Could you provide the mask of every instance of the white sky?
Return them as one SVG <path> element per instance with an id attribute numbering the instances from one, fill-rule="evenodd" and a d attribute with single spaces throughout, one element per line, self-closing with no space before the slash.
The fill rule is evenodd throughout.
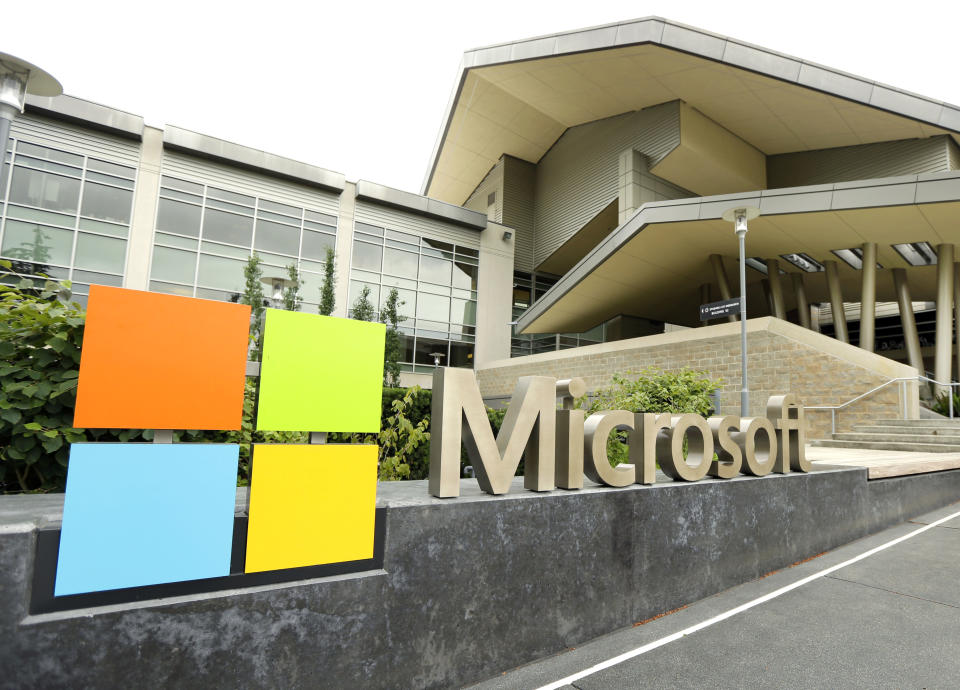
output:
<path id="1" fill-rule="evenodd" d="M 366 179 L 418 193 L 463 51 L 480 46 L 654 14 L 783 52 L 950 103 L 960 104 L 959 2 L 849 1 L 754 2 L 673 0 L 669 2 L 480 0 L 476 2 L 353 1 L 298 3 L 287 0 L 216 2 L 169 0 L 55 0 L 47 1 L 3 2 L 1 50 L 32 62 L 55 74 L 69 94 L 141 115 L 152 125 L 172 124 L 344 173 L 351 180 Z"/>

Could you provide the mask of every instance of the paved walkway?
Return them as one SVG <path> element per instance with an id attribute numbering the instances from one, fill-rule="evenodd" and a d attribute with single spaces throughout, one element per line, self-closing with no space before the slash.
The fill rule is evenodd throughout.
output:
<path id="1" fill-rule="evenodd" d="M 697 602 L 661 618 L 604 636 L 567 652 L 515 670 L 474 687 L 486 689 L 527 688 L 577 688 L 583 690 L 626 688 L 960 688 L 960 502 L 760 579 Z"/>
<path id="2" fill-rule="evenodd" d="M 857 466 L 868 467 L 868 479 L 874 479 L 956 469 L 960 467 L 960 453 L 944 453 L 916 452 L 843 448 L 820 447 L 807 445 L 806 456 L 815 466 Z"/>

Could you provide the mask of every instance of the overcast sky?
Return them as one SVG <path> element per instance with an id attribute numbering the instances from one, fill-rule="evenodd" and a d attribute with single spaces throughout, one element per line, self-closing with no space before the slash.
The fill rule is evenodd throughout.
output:
<path id="1" fill-rule="evenodd" d="M 476 2 L 380 2 L 350 0 L 331 2 L 224 2 L 57 0 L 3 3 L 1 50 L 35 63 L 57 76 L 68 94 L 141 115 L 152 125 L 172 124 L 341 172 L 351 180 L 366 179 L 418 193 L 464 50 L 490 44 L 651 15 L 657 15 L 833 67 L 943 101 L 960 104 L 960 49 L 957 42 L 960 2 L 806 2 L 638 1 L 538 2 L 483 0 Z"/>

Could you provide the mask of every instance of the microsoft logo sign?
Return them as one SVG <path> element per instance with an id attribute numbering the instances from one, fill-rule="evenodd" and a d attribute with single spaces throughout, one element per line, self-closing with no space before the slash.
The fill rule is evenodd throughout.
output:
<path id="1" fill-rule="evenodd" d="M 207 443 L 81 443 L 71 449 L 54 593 L 61 596 L 225 576 L 231 574 L 239 445 Z M 195 430 L 240 430 L 242 417 L 250 316 L 249 306 L 93 285 L 89 296 L 74 423 L 76 427 Z M 373 556 L 377 465 L 376 445 L 296 445 L 258 444 L 253 447 L 244 572 L 251 573 L 366 559 Z M 377 432 L 379 428 L 385 327 L 381 324 L 267 309 L 255 428 L 280 431 Z"/>

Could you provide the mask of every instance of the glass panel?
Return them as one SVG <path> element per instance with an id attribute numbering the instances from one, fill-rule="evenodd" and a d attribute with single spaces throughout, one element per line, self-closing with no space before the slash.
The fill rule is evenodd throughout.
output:
<path id="1" fill-rule="evenodd" d="M 476 297 L 475 291 L 458 289 L 454 288 L 451 292 L 453 297 L 463 299 L 475 299 Z"/>
<path id="2" fill-rule="evenodd" d="M 204 185 L 166 176 L 161 177 L 161 186 L 188 192 L 202 196 L 203 194 L 203 186 Z"/>
<path id="3" fill-rule="evenodd" d="M 128 234 L 128 227 L 123 225 L 118 225 L 106 222 L 81 218 L 79 221 L 79 228 L 82 230 L 89 230 L 95 232 L 126 238 Z"/>
<path id="4" fill-rule="evenodd" d="M 355 222 L 355 230 L 358 231 L 380 236 L 383 236 L 384 232 L 383 228 L 366 224 L 359 222 Z"/>
<path id="5" fill-rule="evenodd" d="M 458 367 L 473 367 L 473 357 L 474 345 L 465 343 L 450 342 L 450 360 L 447 366 Z"/>
<path id="6" fill-rule="evenodd" d="M 369 301 L 373 304 L 375 309 L 379 302 L 380 286 L 356 281 L 351 281 L 348 302 L 348 309 L 352 310 L 358 298 L 363 287 L 366 286 L 370 288 L 370 293 L 368 297 Z"/>
<path id="7" fill-rule="evenodd" d="M 453 285 L 458 288 L 472 290 L 477 289 L 477 285 L 478 267 L 460 262 L 454 263 L 453 280 Z"/>
<path id="8" fill-rule="evenodd" d="M 117 287 L 122 286 L 123 278 L 120 276 L 79 270 L 75 270 L 73 274 L 73 280 L 86 283 Z"/>
<path id="9" fill-rule="evenodd" d="M 455 299 L 452 302 L 450 319 L 451 323 L 474 325 L 476 324 L 476 312 L 477 302 Z"/>
<path id="10" fill-rule="evenodd" d="M 310 271 L 323 272 L 325 269 L 325 264 L 321 262 L 316 262 L 301 260 L 300 264 L 301 270 L 306 270 Z"/>
<path id="11" fill-rule="evenodd" d="M 437 240 L 427 238 L 423 238 L 423 244 L 427 247 L 431 247 L 435 249 L 439 249 L 452 252 L 454 250 L 454 246 L 449 243 Z"/>
<path id="12" fill-rule="evenodd" d="M 259 204 L 259 209 L 291 216 L 299 221 L 301 214 L 301 210 L 300 208 L 284 204 L 263 199 L 260 199 Z"/>
<path id="13" fill-rule="evenodd" d="M 197 240 L 170 235 L 162 233 L 157 233 L 155 242 L 193 250 L 196 251 L 198 244 Z"/>
<path id="14" fill-rule="evenodd" d="M 420 280 L 445 285 L 450 285 L 452 264 L 447 261 L 425 256 L 421 258 Z"/>
<path id="15" fill-rule="evenodd" d="M 25 166 L 42 171 L 47 171 L 64 175 L 70 177 L 79 178 L 82 174 L 82 170 L 69 166 L 63 165 L 49 161 L 35 159 L 22 156 L 18 156 L 17 161 L 17 166 Z"/>
<path id="16" fill-rule="evenodd" d="M 265 264 L 272 264 L 278 266 L 286 266 L 291 263 L 295 263 L 295 259 L 291 257 L 278 255 L 261 251 L 256 251 L 257 255 L 259 255 Z"/>
<path id="17" fill-rule="evenodd" d="M 215 208 L 242 215 L 253 216 L 253 209 L 248 207 L 227 202 L 208 198 L 206 202 L 207 208 Z"/>
<path id="18" fill-rule="evenodd" d="M 91 158 L 89 158 L 87 164 L 88 170 L 92 170 L 111 175 L 129 179 L 133 179 L 135 175 L 135 169 L 131 167 L 116 164 Z"/>
<path id="19" fill-rule="evenodd" d="M 457 245 L 456 250 L 457 253 L 462 255 L 471 257 L 478 258 L 479 254 L 478 250 Z"/>
<path id="20" fill-rule="evenodd" d="M 305 210 L 305 215 L 306 219 L 335 226 L 337 225 L 337 220 L 336 216 L 330 215 L 309 210 Z"/>
<path id="21" fill-rule="evenodd" d="M 418 295 L 416 314 L 418 319 L 428 319 L 445 323 L 449 321 L 450 298 L 427 294 Z"/>
<path id="22" fill-rule="evenodd" d="M 426 293 L 447 296 L 450 292 L 450 288 L 419 282 L 418 291 L 422 293 Z"/>
<path id="23" fill-rule="evenodd" d="M 412 363 L 414 356 L 414 338 L 411 336 L 401 336 L 401 344 L 402 352 L 401 359 L 403 362 Z"/>
<path id="24" fill-rule="evenodd" d="M 17 152 L 21 154 L 26 154 L 40 158 L 61 162 L 79 167 L 83 167 L 83 156 L 53 149 L 23 141 L 19 141 L 17 145 Z"/>
<path id="25" fill-rule="evenodd" d="M 86 182 L 100 182 L 108 185 L 120 187 L 127 189 L 132 190 L 134 186 L 134 181 L 123 179 L 112 176 L 88 171 L 86 175 Z"/>
<path id="26" fill-rule="evenodd" d="M 212 187 L 208 187 L 207 194 L 208 199 L 212 198 L 246 206 L 253 207 L 255 203 L 254 197 L 236 193 Z"/>
<path id="27" fill-rule="evenodd" d="M 2 249 L 0 251 L 6 257 L 34 262 L 43 266 L 49 264 L 70 265 L 74 231 L 45 227 L 37 224 L 6 220 Z"/>
<path id="28" fill-rule="evenodd" d="M 75 267 L 98 271 L 122 273 L 124 269 L 126 250 L 126 240 L 117 239 L 84 233 L 80 233 L 77 239 L 76 254 L 74 263 Z"/>
<path id="29" fill-rule="evenodd" d="M 305 301 L 310 302 L 318 302 L 320 297 L 320 289 L 322 285 L 323 276 L 319 274 L 301 271 L 300 275 L 301 283 L 301 292 Z"/>
<path id="30" fill-rule="evenodd" d="M 300 228 L 264 220 L 256 220 L 255 248 L 275 252 L 290 254 L 296 256 L 299 250 L 300 236 Z"/>
<path id="31" fill-rule="evenodd" d="M 389 286 L 401 288 L 407 288 L 415 292 L 417 288 L 417 281 L 397 277 L 383 276 L 380 282 L 385 286 Z M 372 280 L 377 280 L 376 275 Z"/>
<path id="32" fill-rule="evenodd" d="M 412 290 L 397 289 L 399 298 L 398 307 L 398 314 L 408 320 L 412 320 L 415 316 L 416 303 L 417 299 L 417 293 Z M 385 287 L 382 289 L 383 301 L 385 302 L 392 288 Z"/>
<path id="33" fill-rule="evenodd" d="M 327 234 L 304 230 L 302 239 L 301 256 L 305 258 L 311 258 L 325 260 L 327 248 L 335 248 L 335 237 Z"/>
<path id="34" fill-rule="evenodd" d="M 151 274 L 151 279 L 158 279 L 193 284 L 196 265 L 196 253 L 161 247 L 154 247 Z"/>
<path id="35" fill-rule="evenodd" d="M 201 212 L 201 207 L 161 198 L 158 203 L 157 229 L 195 237 L 199 236 Z"/>
<path id="36" fill-rule="evenodd" d="M 128 224 L 130 220 L 132 197 L 132 191 L 87 182 L 84 187 L 81 215 Z"/>
<path id="37" fill-rule="evenodd" d="M 204 203 L 202 197 L 195 195 L 174 190 L 163 188 L 161 191 L 161 196 L 166 197 L 170 197 L 174 199 L 200 204 Z"/>
<path id="38" fill-rule="evenodd" d="M 72 213 L 76 212 L 79 198 L 80 186 L 80 180 L 23 168 L 17 166 L 14 171 L 9 193 L 11 202 L 22 203 L 47 209 Z"/>
<path id="39" fill-rule="evenodd" d="M 381 263 L 383 248 L 362 242 L 354 241 L 353 262 L 353 267 L 356 268 L 380 272 L 381 268 Z"/>
<path id="40" fill-rule="evenodd" d="M 203 238 L 211 240 L 231 243 L 249 247 L 252 239 L 253 220 L 249 217 L 236 215 L 213 209 L 207 208 L 204 215 L 203 226 Z"/>
<path id="41" fill-rule="evenodd" d="M 417 275 L 418 261 L 418 254 L 405 251 L 401 251 L 396 249 L 386 248 L 384 251 L 384 272 L 406 278 L 416 279 Z"/>
<path id="42" fill-rule="evenodd" d="M 38 221 L 47 224 L 62 226 L 72 229 L 75 221 L 75 216 L 61 214 L 11 205 L 7 206 L 7 216 L 11 218 L 16 218 L 26 220 Z"/>
<path id="43" fill-rule="evenodd" d="M 209 287 L 234 292 L 242 293 L 245 282 L 243 271 L 245 262 L 231 259 L 201 254 L 199 260 L 198 278 L 196 283 Z"/>
<path id="44" fill-rule="evenodd" d="M 201 250 L 207 253 L 219 254 L 232 257 L 240 258 L 246 260 L 250 255 L 249 249 L 236 247 L 205 241 L 201 243 Z"/>
<path id="45" fill-rule="evenodd" d="M 332 225 L 328 225 L 309 221 L 310 220 L 305 220 L 303 224 L 305 227 L 314 229 L 325 232 L 334 233 L 336 232 L 336 227 Z"/>
<path id="46" fill-rule="evenodd" d="M 7 182 L 10 172 L 10 167 L 11 167 L 9 163 L 5 163 L 0 170 L 0 198 L 6 197 Z"/>
<path id="47" fill-rule="evenodd" d="M 385 234 L 387 238 L 414 245 L 419 247 L 419 239 L 417 236 L 388 229 Z"/>
<path id="48" fill-rule="evenodd" d="M 441 366 L 447 365 L 447 341 L 441 340 L 418 337 L 416 341 L 415 358 L 415 363 L 420 364 L 435 365 L 438 359 Z M 433 355 L 438 354 L 438 358 Z"/>
<path id="49" fill-rule="evenodd" d="M 197 288 L 197 298 L 209 299 L 228 302 L 238 303 L 242 295 L 240 292 L 230 291 L 224 291 L 201 288 Z"/>
<path id="50" fill-rule="evenodd" d="M 193 296 L 193 288 L 188 286 L 176 285 L 154 281 L 150 281 L 150 291 L 187 296 Z"/>

